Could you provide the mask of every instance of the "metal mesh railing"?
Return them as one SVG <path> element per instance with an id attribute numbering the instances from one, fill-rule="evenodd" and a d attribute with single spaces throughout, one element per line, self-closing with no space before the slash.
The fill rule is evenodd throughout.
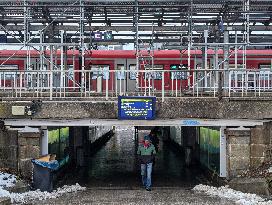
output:
<path id="1" fill-rule="evenodd" d="M 188 96 L 197 97 L 224 97 L 267 96 L 272 90 L 272 72 L 269 70 L 229 70 L 200 69 L 196 70 L 185 71 L 177 70 L 143 70 L 139 71 L 117 70 L 103 70 L 65 71 L 58 70 L 46 71 L 18 71 L 10 70 L 0 71 L 0 91 L 2 94 L 2 98 L 8 97 L 19 98 L 29 97 L 46 98 L 54 99 L 55 98 L 89 98 L 102 97 L 106 99 L 120 95 L 155 96 L 163 98 Z M 138 77 L 139 86 L 136 86 L 136 77 Z M 187 83 L 190 78 L 190 84 Z M 84 81 L 81 80 L 83 75 Z"/>

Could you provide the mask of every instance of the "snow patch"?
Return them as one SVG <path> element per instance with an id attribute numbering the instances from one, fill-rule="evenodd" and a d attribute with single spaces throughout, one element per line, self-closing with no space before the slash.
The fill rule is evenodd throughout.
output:
<path id="1" fill-rule="evenodd" d="M 11 187 L 15 185 L 16 181 L 16 176 L 11 174 L 0 172 L 0 188 L 3 187 Z"/>
<path id="2" fill-rule="evenodd" d="M 14 186 L 16 182 L 16 176 L 11 174 L 0 172 L 0 197 L 7 197 L 11 198 L 11 202 L 14 203 L 28 203 L 29 201 L 38 200 L 43 200 L 57 198 L 66 193 L 70 193 L 84 190 L 87 188 L 83 187 L 82 187 L 78 184 L 69 186 L 65 185 L 61 188 L 59 188 L 50 193 L 48 192 L 42 192 L 39 190 L 31 191 L 23 193 L 13 193 L 6 190 L 5 189 L 5 188 Z"/>
<path id="3" fill-rule="evenodd" d="M 86 189 L 85 187 L 81 187 L 78 183 L 75 185 L 70 185 L 72 186 L 65 185 L 61 188 L 59 188 L 50 193 L 48 192 L 42 192 L 39 190 L 31 191 L 23 193 L 11 193 L 10 196 L 12 203 L 27 203 L 30 201 L 37 200 L 41 200 L 52 199 L 57 198 L 66 193 L 70 193 L 80 191 L 82 191 Z"/>
<path id="4" fill-rule="evenodd" d="M 193 189 L 194 191 L 198 191 L 206 193 L 208 195 L 213 196 L 217 196 L 221 198 L 225 198 L 236 202 L 237 204 L 246 205 L 271 205 L 272 203 L 272 201 L 270 200 L 268 201 L 259 196 L 255 194 L 244 193 L 239 191 L 234 190 L 230 188 L 227 187 L 229 186 L 215 187 L 214 187 L 206 185 L 199 184 L 201 185 L 196 185 Z"/>

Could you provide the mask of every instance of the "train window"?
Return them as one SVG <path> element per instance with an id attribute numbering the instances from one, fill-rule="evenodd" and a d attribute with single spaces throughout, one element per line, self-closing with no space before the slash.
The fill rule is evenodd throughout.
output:
<path id="1" fill-rule="evenodd" d="M 17 75 L 19 74 L 15 72 L 19 70 L 19 69 L 18 65 L 0 65 L 1 79 L 10 80 L 14 79 L 16 73 Z"/>
<path id="2" fill-rule="evenodd" d="M 162 78 L 162 72 L 158 71 L 155 71 L 151 72 L 147 72 L 145 76 L 147 79 L 150 78 L 156 80 L 161 80 Z M 146 70 L 153 70 L 151 69 L 156 70 L 163 70 L 164 66 L 162 65 L 153 65 L 153 69 L 152 67 L 146 67 Z"/>
<path id="3" fill-rule="evenodd" d="M 259 74 L 260 76 L 258 77 L 262 80 L 268 80 L 272 78 L 271 71 L 270 73 L 269 69 L 272 70 L 272 63 L 270 64 L 259 64 L 259 69 L 261 70 Z"/>
<path id="4" fill-rule="evenodd" d="M 130 80 L 136 80 L 136 70 L 135 72 L 136 68 L 136 65 L 135 64 L 131 64 L 130 66 L 129 64 L 129 71 L 130 69 L 129 76 Z"/>
<path id="5" fill-rule="evenodd" d="M 259 64 L 259 69 L 271 69 L 272 71 L 272 63 L 270 64 Z"/>
<path id="6" fill-rule="evenodd" d="M 235 69 L 235 64 L 229 64 L 229 69 Z M 243 64 L 237 64 L 237 69 L 243 69 Z"/>
<path id="7" fill-rule="evenodd" d="M 109 67 L 110 69 L 109 65 L 93 65 L 92 64 L 91 69 L 93 72 L 92 79 L 96 79 L 100 76 L 104 76 L 103 77 L 104 80 L 108 80 L 110 78 L 109 71 Z"/>
<path id="8" fill-rule="evenodd" d="M 170 65 L 170 70 L 174 71 L 177 70 L 184 70 L 182 71 L 171 72 L 171 79 L 180 80 L 185 80 L 187 79 L 188 71 L 187 73 L 188 69 L 188 66 L 185 64 L 174 64 Z"/>
<path id="9" fill-rule="evenodd" d="M 74 74 L 75 76 L 74 71 L 74 65 L 70 64 L 67 65 L 68 75 L 68 79 L 70 80 L 74 80 Z"/>
<path id="10" fill-rule="evenodd" d="M 120 80 L 124 80 L 126 75 L 125 74 L 125 70 L 124 72 L 125 68 L 124 64 L 118 64 L 117 67 L 118 72 L 117 73 L 117 79 Z"/>

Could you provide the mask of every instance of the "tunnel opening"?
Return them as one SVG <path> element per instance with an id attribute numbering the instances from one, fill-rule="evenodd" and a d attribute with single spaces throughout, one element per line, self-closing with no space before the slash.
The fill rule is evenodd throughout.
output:
<path id="1" fill-rule="evenodd" d="M 69 142 L 65 141 L 66 145 L 69 145 L 70 162 L 57 184 L 72 184 L 77 182 L 85 186 L 92 188 L 103 187 L 103 188 L 116 187 L 139 188 L 141 185 L 140 164 L 138 160 L 137 151 L 139 145 L 144 136 L 148 135 L 152 129 L 159 138 L 159 148 L 153 165 L 152 178 L 152 187 L 186 187 L 190 188 L 199 183 L 205 183 L 208 179 L 207 175 L 211 173 L 219 176 L 220 168 L 220 127 L 185 127 L 177 126 L 165 127 L 161 126 L 153 127 L 137 127 L 133 126 L 105 127 L 101 126 L 99 127 L 83 127 L 82 129 L 74 128 L 69 128 Z M 65 148 L 61 144 L 59 147 Z"/>

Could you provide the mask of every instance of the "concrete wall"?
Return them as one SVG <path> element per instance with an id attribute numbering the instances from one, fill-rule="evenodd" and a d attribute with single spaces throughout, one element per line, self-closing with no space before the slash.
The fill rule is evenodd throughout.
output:
<path id="1" fill-rule="evenodd" d="M 252 99 L 248 100 L 240 98 L 236 100 L 232 99 L 223 99 L 219 101 L 217 98 L 168 98 L 163 102 L 158 97 L 156 105 L 156 118 L 161 119 L 195 118 L 210 119 L 272 119 L 272 105 L 271 100 L 257 100 Z M 81 119 L 85 118 L 98 119 L 117 119 L 118 115 L 118 108 L 116 99 L 113 101 L 106 101 L 103 99 L 100 101 L 92 101 L 88 102 L 84 101 L 66 102 L 49 102 L 51 101 L 42 102 L 36 112 L 33 116 L 12 116 L 12 106 L 17 105 L 31 106 L 32 102 L 0 102 L 0 118 L 15 118 L 54 119 Z"/>
<path id="2" fill-rule="evenodd" d="M 13 130 L 7 130 L 3 129 L 1 130 L 0 131 L 0 168 L 10 168 L 16 170 L 18 169 L 18 132 Z"/>

